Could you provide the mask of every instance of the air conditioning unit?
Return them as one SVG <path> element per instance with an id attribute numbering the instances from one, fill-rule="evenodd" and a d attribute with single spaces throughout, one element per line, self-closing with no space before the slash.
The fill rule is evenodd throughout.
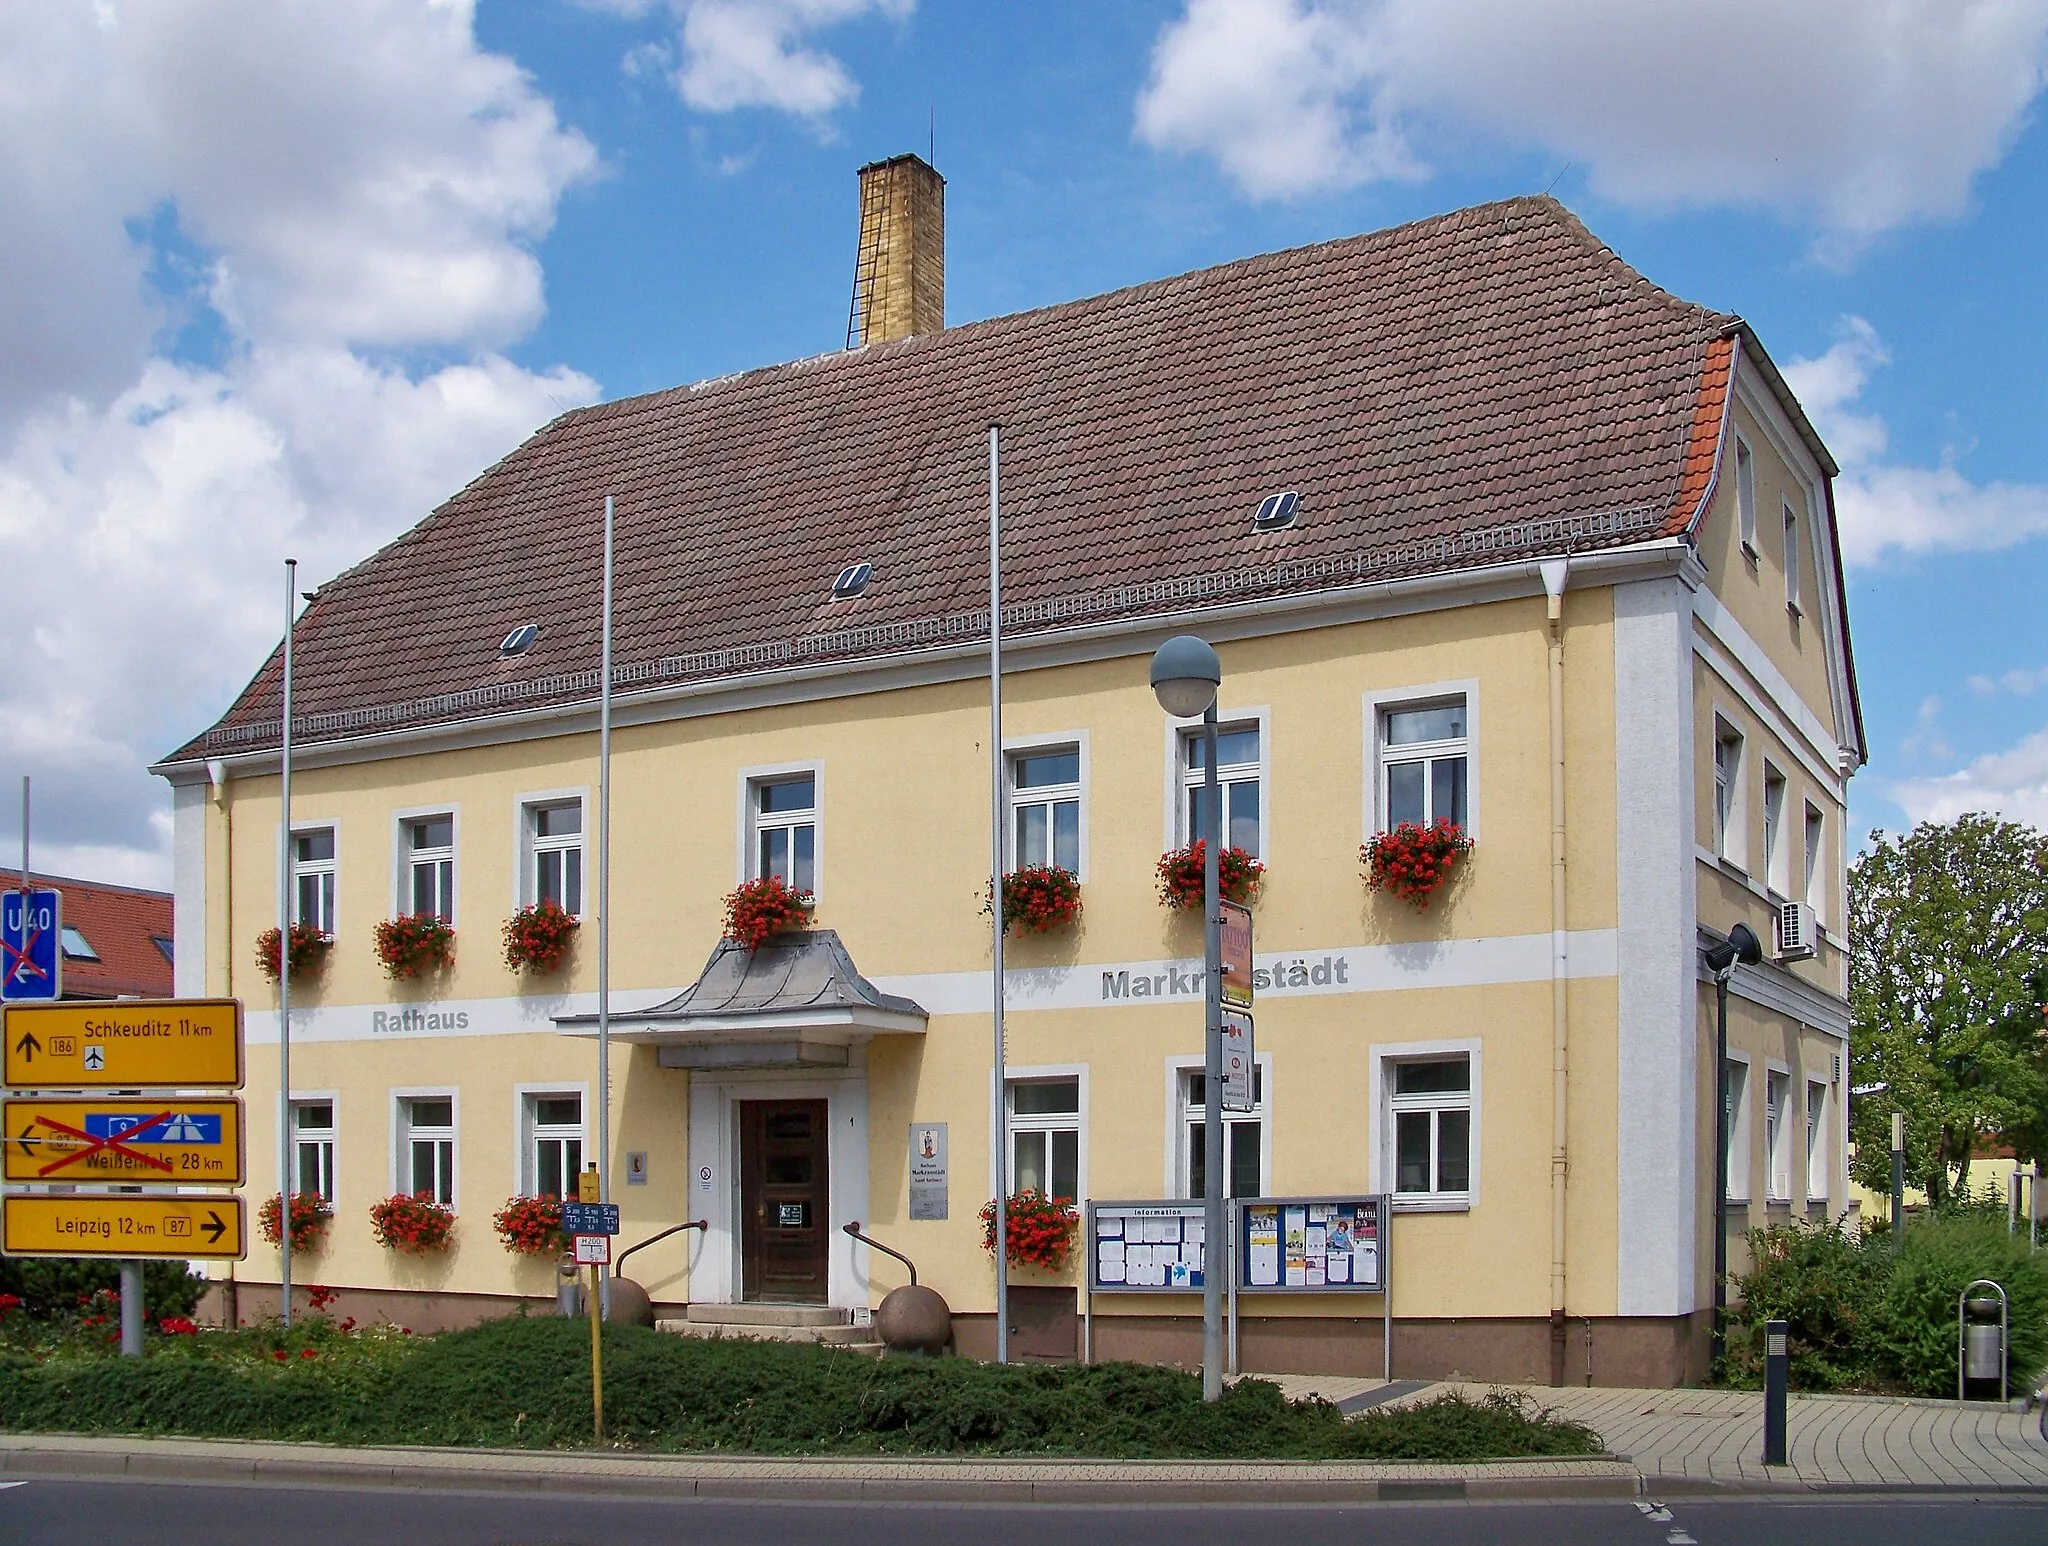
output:
<path id="1" fill-rule="evenodd" d="M 1777 957 L 1780 961 L 1811 959 L 1817 952 L 1817 926 L 1812 907 L 1808 903 L 1794 901 L 1780 904 L 1777 910 Z"/>

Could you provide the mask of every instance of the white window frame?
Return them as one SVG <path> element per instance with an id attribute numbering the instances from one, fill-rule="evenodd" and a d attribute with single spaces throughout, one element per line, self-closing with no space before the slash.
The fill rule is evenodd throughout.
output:
<path id="1" fill-rule="evenodd" d="M 824 901 L 826 868 L 825 781 L 823 760 L 816 759 L 744 767 L 738 773 L 737 806 L 736 884 L 744 884 L 757 877 L 757 835 L 755 789 L 761 785 L 792 781 L 808 775 L 813 781 L 813 804 L 810 823 L 813 828 L 813 884 L 810 895 L 818 902 Z"/>
<path id="2" fill-rule="evenodd" d="M 298 1191 L 301 1142 L 323 1143 L 326 1149 L 325 1167 L 330 1188 L 324 1195 L 331 1207 L 337 1204 L 339 1183 L 341 1097 L 339 1090 L 299 1090 L 293 1092 L 290 1101 L 292 1124 L 291 1158 L 293 1191 Z M 324 1139 L 301 1140 L 298 1114 L 301 1107 L 323 1104 L 329 1106 L 332 1122 Z"/>
<path id="3" fill-rule="evenodd" d="M 416 821 L 445 817 L 451 822 L 449 921 L 451 927 L 459 929 L 462 888 L 462 818 L 459 802 L 442 802 L 403 809 L 393 812 L 391 835 L 393 859 L 392 872 L 393 917 L 408 915 L 412 910 L 412 871 L 408 827 Z"/>
<path id="4" fill-rule="evenodd" d="M 1076 1206 L 1085 1202 L 1089 1194 L 1089 1126 L 1090 1092 L 1089 1064 L 1009 1066 L 1001 1096 L 1005 1104 L 1008 1149 L 1001 1159 L 1006 1196 L 1015 1194 L 1015 1137 L 1018 1131 L 1049 1131 L 1073 1126 L 1078 1133 L 1076 1166 L 1077 1188 Z M 1011 1103 L 1011 1090 L 1019 1084 L 1039 1084 L 1069 1080 L 1078 1081 L 1078 1111 L 1070 1117 L 1064 1114 L 1018 1118 Z"/>
<path id="5" fill-rule="evenodd" d="M 1016 846 L 1016 812 L 1020 805 L 1044 804 L 1058 798 L 1072 798 L 1078 802 L 1078 845 L 1076 879 L 1084 883 L 1088 880 L 1090 840 L 1090 741 L 1086 730 L 1065 733 L 1004 738 L 1005 821 L 1003 835 L 1006 872 L 1019 867 Z M 1021 757 L 1071 750 L 1078 756 L 1078 779 L 1076 784 L 1022 792 L 1015 783 L 1016 763 Z"/>
<path id="6" fill-rule="evenodd" d="M 1370 1049 L 1369 1077 L 1371 1190 L 1392 1196 L 1392 1208 L 1399 1212 L 1467 1212 L 1479 1206 L 1483 1183 L 1483 1057 L 1480 1037 L 1377 1044 Z M 1445 1060 L 1464 1054 L 1469 1065 L 1469 1191 L 1459 1194 L 1406 1195 L 1395 1193 L 1396 1166 L 1392 1068 L 1395 1064 Z"/>
<path id="7" fill-rule="evenodd" d="M 1804 872 L 1804 899 L 1812 909 L 1817 922 L 1824 922 L 1827 914 L 1826 900 L 1831 894 L 1826 867 L 1827 818 L 1825 810 L 1810 800 L 1802 801 L 1802 832 Z"/>
<path id="8" fill-rule="evenodd" d="M 1792 1196 L 1791 1131 L 1789 1120 L 1789 1099 L 1796 1081 L 1788 1064 L 1767 1058 L 1765 1066 L 1766 1083 L 1764 1109 L 1766 1164 L 1766 1198 L 1768 1202 L 1788 1203 Z M 1770 1091 L 1773 1078 L 1783 1082 L 1776 1131 L 1772 1130 L 1770 1116 Z"/>
<path id="9" fill-rule="evenodd" d="M 1785 829 L 1784 816 L 1790 796 L 1790 784 L 1784 773 L 1766 757 L 1763 770 L 1763 835 L 1764 853 L 1763 878 L 1768 893 L 1778 900 L 1789 898 L 1791 890 L 1790 848 Z"/>
<path id="10" fill-rule="evenodd" d="M 572 1081 L 518 1083 L 513 1087 L 514 1195 L 536 1196 L 539 1176 L 538 1143 L 543 1137 L 567 1137 L 566 1128 L 542 1133 L 536 1116 L 539 1099 L 577 1097 L 582 1115 L 575 1134 L 581 1145 L 581 1164 L 588 1165 L 595 1157 L 592 1149 L 590 1091 L 588 1083 Z M 570 1193 L 575 1192 L 571 1178 Z"/>
<path id="11" fill-rule="evenodd" d="M 581 808 L 582 830 L 577 843 L 583 850 L 581 909 L 573 915 L 581 919 L 595 915 L 592 861 L 594 806 L 588 786 L 522 792 L 514 796 L 512 909 L 516 910 L 536 902 L 539 894 L 536 855 L 543 846 L 534 835 L 535 814 L 543 809 L 575 805 Z M 565 840 L 547 839 L 546 848 L 568 847 Z"/>
<path id="12" fill-rule="evenodd" d="M 305 922 L 300 907 L 300 877 L 327 876 L 331 882 L 329 927 L 323 931 L 338 940 L 340 915 L 339 862 L 342 846 L 341 823 L 337 820 L 296 820 L 292 826 L 290 837 L 291 888 L 290 895 L 292 918 L 295 923 Z M 330 833 L 333 840 L 333 857 L 327 860 L 300 861 L 297 855 L 296 839 L 323 831 Z"/>
<path id="13" fill-rule="evenodd" d="M 1732 1099 L 1727 1117 L 1729 1132 L 1727 1151 L 1728 1172 L 1724 1179 L 1727 1202 L 1748 1205 L 1753 1198 L 1753 1170 L 1751 1160 L 1751 1109 L 1753 1097 L 1754 1071 L 1750 1055 L 1730 1048 L 1726 1061 L 1741 1067 L 1742 1075 L 1738 1089 L 1731 1074 L 1729 1082 Z M 1738 1181 L 1741 1190 L 1734 1189 Z"/>
<path id="14" fill-rule="evenodd" d="M 1829 1102 L 1830 1082 L 1809 1075 L 1804 1079 L 1806 1132 L 1806 1198 L 1808 1202 L 1825 1202 L 1830 1198 L 1832 1170 L 1831 1117 Z M 1816 1090 L 1820 1096 L 1819 1121 L 1814 1120 L 1813 1101 Z"/>
<path id="15" fill-rule="evenodd" d="M 1193 840 L 1185 822 L 1188 769 L 1183 750 L 1188 734 L 1201 735 L 1204 720 L 1199 716 L 1189 719 L 1168 718 L 1165 723 L 1165 756 L 1164 847 L 1169 850 L 1180 848 Z M 1225 709 L 1218 705 L 1218 732 L 1257 726 L 1259 738 L 1258 760 L 1260 851 L 1256 857 L 1269 868 L 1272 863 L 1271 707 L 1257 706 Z M 1228 802 L 1227 793 L 1223 798 L 1226 827 Z"/>
<path id="16" fill-rule="evenodd" d="M 1784 541 L 1785 600 L 1790 613 L 1796 618 L 1803 614 L 1801 602 L 1803 569 L 1801 558 L 1801 534 L 1804 527 L 1789 498 L 1781 501 Z"/>
<path id="17" fill-rule="evenodd" d="M 1748 875 L 1749 861 L 1747 822 L 1747 737 L 1734 720 L 1717 710 L 1713 717 L 1713 754 L 1710 765 L 1713 776 L 1714 851 L 1719 859 Z M 1720 750 L 1724 744 L 1735 747 L 1724 804 Z"/>
<path id="18" fill-rule="evenodd" d="M 462 1150 L 461 1145 L 462 1119 L 460 1089 L 452 1086 L 395 1087 L 389 1091 L 390 1129 L 388 1183 L 387 1196 L 410 1191 L 412 1128 L 409 1103 L 415 1100 L 447 1100 L 451 1103 L 450 1150 L 450 1194 L 448 1205 L 459 1215 L 461 1211 Z"/>
<path id="19" fill-rule="evenodd" d="M 1189 1074 L 1205 1074 L 1207 1064 L 1202 1056 L 1170 1056 L 1165 1063 L 1166 1123 L 1163 1182 L 1167 1198 L 1190 1200 L 1191 1154 L 1190 1119 L 1199 1115 L 1201 1109 L 1189 1106 L 1186 1095 L 1186 1079 Z M 1261 1098 L 1251 1111 L 1223 1111 L 1225 1125 L 1234 1120 L 1259 1122 L 1259 1167 L 1265 1195 L 1276 1195 L 1277 1185 L 1273 1171 L 1273 1108 L 1274 1090 L 1271 1054 L 1255 1051 L 1254 1058 Z"/>
<path id="20" fill-rule="evenodd" d="M 1467 821 L 1464 826 L 1465 834 L 1477 842 L 1480 828 L 1479 770 L 1480 732 L 1480 697 L 1478 679 L 1464 679 L 1370 691 L 1361 696 L 1364 737 L 1365 794 L 1362 831 L 1366 840 L 1386 829 L 1386 809 L 1384 724 L 1387 712 L 1440 705 L 1462 697 L 1466 716 L 1465 752 Z M 1404 746 L 1403 755 L 1415 749 Z"/>
<path id="21" fill-rule="evenodd" d="M 1757 558 L 1756 493 L 1755 462 L 1754 452 L 1747 438 L 1738 433 L 1736 437 L 1736 482 L 1739 542 L 1743 555 L 1753 561 Z"/>

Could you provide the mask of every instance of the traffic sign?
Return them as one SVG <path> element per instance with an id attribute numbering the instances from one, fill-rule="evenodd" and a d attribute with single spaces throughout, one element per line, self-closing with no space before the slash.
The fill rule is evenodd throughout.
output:
<path id="1" fill-rule="evenodd" d="M 4 1017 L 4 1084 L 19 1088 L 240 1088 L 244 1079 L 241 1003 L 234 999 L 187 999 L 179 1000 L 129 1000 L 6 1005 Z"/>
<path id="2" fill-rule="evenodd" d="M 620 1232 L 620 1213 L 618 1204 L 570 1201 L 565 1199 L 562 1204 L 562 1231 L 572 1236 L 615 1235 Z"/>
<path id="3" fill-rule="evenodd" d="M 244 1204 L 239 1196 L 81 1193 L 6 1194 L 0 1244 L 10 1256 L 34 1256 L 187 1259 L 241 1259 L 245 1254 Z"/>
<path id="4" fill-rule="evenodd" d="M 1225 1110 L 1248 1111 L 1256 1109 L 1254 1026 L 1252 1016 L 1226 1009 L 1221 1022 L 1222 1061 L 1221 1104 Z"/>
<path id="5" fill-rule="evenodd" d="M 54 888 L 27 891 L 15 890 L 0 895 L 0 999 L 12 1001 L 55 1001 L 61 997 L 63 954 L 61 949 L 62 893 Z"/>
<path id="6" fill-rule="evenodd" d="M 1219 903 L 1219 927 L 1221 963 L 1221 999 L 1224 1004 L 1243 1009 L 1251 1008 L 1254 1001 L 1253 933 L 1251 911 L 1245 906 L 1225 900 Z"/>
<path id="7" fill-rule="evenodd" d="M 242 1106 L 238 1099 L 9 1099 L 0 1104 L 0 1132 L 4 1132 L 4 1179 L 11 1182 L 97 1182 L 236 1185 L 245 1181 Z"/>
<path id="8" fill-rule="evenodd" d="M 601 1266 L 610 1265 L 610 1253 L 611 1237 L 605 1234 L 587 1235 L 578 1234 L 573 1239 L 575 1262 L 579 1265 Z"/>

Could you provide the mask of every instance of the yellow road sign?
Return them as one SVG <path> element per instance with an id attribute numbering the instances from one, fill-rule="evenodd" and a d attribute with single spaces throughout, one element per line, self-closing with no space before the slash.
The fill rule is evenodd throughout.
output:
<path id="1" fill-rule="evenodd" d="M 7 1255 L 190 1259 L 239 1259 L 245 1255 L 243 1200 L 238 1196 L 195 1196 L 84 1193 L 10 1194 L 4 1198 L 4 1249 Z"/>
<path id="2" fill-rule="evenodd" d="M 76 1183 L 239 1184 L 245 1179 L 242 1103 L 237 1099 L 155 1098 L 59 1099 L 10 1098 L 0 1103 L 0 1137 L 4 1137 L 4 1180 Z"/>
<path id="3" fill-rule="evenodd" d="M 239 1088 L 244 1081 L 241 1001 L 233 999 L 190 999 L 7 1004 L 5 1010 L 4 1083 L 15 1088 Z"/>

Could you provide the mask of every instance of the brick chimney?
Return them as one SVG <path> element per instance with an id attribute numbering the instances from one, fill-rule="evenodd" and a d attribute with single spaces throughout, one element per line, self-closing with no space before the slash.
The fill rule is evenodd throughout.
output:
<path id="1" fill-rule="evenodd" d="M 939 331 L 944 327 L 944 180 L 922 158 L 906 153 L 859 169 L 860 232 L 847 347 L 851 348 Z"/>

